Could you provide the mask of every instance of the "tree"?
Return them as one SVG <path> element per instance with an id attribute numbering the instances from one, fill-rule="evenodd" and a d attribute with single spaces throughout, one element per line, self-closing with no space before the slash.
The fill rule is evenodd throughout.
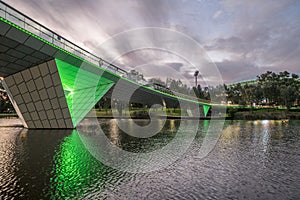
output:
<path id="1" fill-rule="evenodd" d="M 299 76 L 295 74 L 290 74 L 290 73 L 286 71 L 280 72 L 277 74 L 273 72 L 269 71 L 265 72 L 267 73 L 262 74 L 259 76 L 257 76 L 258 83 L 256 87 L 255 97 L 265 97 L 270 105 L 277 105 L 286 106 L 289 110 L 293 104 L 299 102 L 300 86 Z M 262 95 L 261 93 L 262 90 Z"/>
<path id="2" fill-rule="evenodd" d="M 197 89 L 196 87 L 193 87 L 193 90 L 197 98 L 202 99 L 206 99 L 205 93 L 204 89 L 202 89 L 201 85 L 197 85 Z"/>
<path id="3" fill-rule="evenodd" d="M 14 110 L 12 105 L 9 99 L 7 94 L 2 86 L 1 81 L 0 83 L 0 111 L 1 113 L 6 112 L 9 110 L 12 111 Z"/>
<path id="4" fill-rule="evenodd" d="M 146 81 L 143 74 L 135 70 L 130 70 L 130 72 L 128 74 L 128 78 L 134 81 Z"/>
<path id="5" fill-rule="evenodd" d="M 226 91 L 227 95 L 227 99 L 231 101 L 234 104 L 241 104 L 241 105 L 245 104 L 242 97 L 243 89 L 242 85 L 239 83 L 232 86 L 228 87 L 226 87 L 227 89 Z"/>
<path id="6" fill-rule="evenodd" d="M 166 84 L 169 89 L 173 91 L 188 95 L 192 94 L 191 93 L 191 88 L 190 88 L 185 84 L 183 84 L 181 80 L 176 80 L 171 78 L 167 78 Z"/>
<path id="7" fill-rule="evenodd" d="M 225 97 L 227 96 L 226 90 L 224 86 L 225 85 L 218 85 L 214 87 L 209 87 L 209 92 L 210 100 L 212 100 L 217 103 L 220 103 L 225 101 Z"/>

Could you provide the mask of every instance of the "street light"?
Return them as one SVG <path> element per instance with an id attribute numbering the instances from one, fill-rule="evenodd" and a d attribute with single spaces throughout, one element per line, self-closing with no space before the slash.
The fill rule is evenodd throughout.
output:
<path id="1" fill-rule="evenodd" d="M 198 69 L 197 72 L 196 70 L 194 74 L 195 78 L 195 85 L 197 89 L 197 78 L 199 74 L 199 73 Z"/>

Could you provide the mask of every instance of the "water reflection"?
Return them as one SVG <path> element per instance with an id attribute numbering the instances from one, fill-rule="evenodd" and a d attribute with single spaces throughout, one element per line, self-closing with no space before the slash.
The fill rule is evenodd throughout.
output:
<path id="1" fill-rule="evenodd" d="M 141 126 L 148 124 L 148 120 L 120 120 L 112 119 L 104 122 L 100 122 L 101 128 L 108 139 L 114 144 L 123 149 L 127 151 L 134 152 L 150 152 L 163 147 L 169 143 L 174 137 L 177 131 L 180 124 L 180 120 L 170 120 L 165 123 L 167 124 L 162 124 L 160 120 L 153 122 L 161 131 L 154 136 L 149 138 L 136 138 L 132 136 L 127 134 L 122 130 L 118 127 L 118 123 L 123 123 L 122 126 L 126 126 L 131 127 L 132 123 L 136 123 Z M 81 134 L 85 135 L 89 132 L 89 135 L 96 135 L 98 130 L 95 129 L 87 130 L 86 125 L 84 127 L 79 129 Z M 134 131 L 133 129 L 130 131 Z M 163 135 L 169 136 L 167 137 Z"/>
<path id="2" fill-rule="evenodd" d="M 170 129 L 170 120 L 166 123 L 162 120 L 158 119 L 151 122 L 152 126 L 157 126 L 161 131 L 149 138 L 139 137 L 133 137 L 132 134 L 123 131 L 123 128 L 130 131 L 131 123 L 137 123 L 142 126 L 149 122 L 146 120 L 140 120 L 136 121 L 130 120 L 109 120 L 104 123 L 99 122 L 101 126 L 98 126 L 98 121 L 94 121 L 93 119 L 87 119 L 76 129 L 80 132 L 81 138 L 85 146 L 95 158 L 96 158 L 107 165 L 119 170 L 136 173 L 137 172 L 144 172 L 154 171 L 165 167 L 171 164 L 183 154 L 187 149 L 197 133 L 198 121 L 189 120 L 182 121 L 176 120 L 173 126 L 177 126 L 176 131 Z M 114 130 L 116 126 L 119 127 L 121 123 L 121 129 L 117 132 Z M 145 133 L 135 130 L 136 131 L 135 135 L 142 135 Z M 118 145 L 114 145 L 116 140 L 118 141 Z"/>
<path id="3" fill-rule="evenodd" d="M 96 193 L 104 189 L 108 186 L 113 185 L 118 181 L 119 176 L 115 177 L 116 171 L 112 170 L 111 168 L 107 167 L 98 161 L 90 154 L 82 143 L 78 132 L 74 130 L 71 135 L 67 136 L 61 144 L 59 149 L 53 159 L 54 163 L 53 169 L 51 172 L 52 176 L 50 180 L 49 188 L 46 189 L 46 196 L 53 198 L 57 197 L 66 198 L 76 198 L 81 197 L 90 193 Z"/>
<path id="4" fill-rule="evenodd" d="M 109 133 L 110 133 L 109 136 L 109 137 L 111 141 L 114 145 L 119 145 L 120 147 L 120 139 L 121 141 L 119 129 L 117 125 L 117 123 L 113 122 L 111 124 L 110 122 L 109 129 L 110 130 Z"/>
<path id="5" fill-rule="evenodd" d="M 167 199 L 171 198 L 182 199 L 282 199 L 299 199 L 300 193 L 299 179 L 300 157 L 300 121 L 227 121 L 221 137 L 215 149 L 204 159 L 198 159 L 197 154 L 209 127 L 209 121 L 200 121 L 197 136 L 189 150 L 178 160 L 167 168 L 155 172 L 136 174 L 128 173 L 105 166 L 91 155 L 82 141 L 82 137 L 92 137 L 96 130 L 92 127 L 86 127 L 79 132 L 75 130 L 52 131 L 48 130 L 26 130 L 19 127 L 0 127 L 0 199 L 20 198 L 25 199 L 103 199 L 107 198 L 116 199 Z M 126 134 L 119 129 L 114 120 L 100 120 L 100 124 L 110 142 L 120 148 L 133 152 L 150 152 L 157 148 L 162 148 L 171 141 L 177 133 L 180 122 L 176 120 L 167 120 L 160 133 L 150 138 L 135 138 Z M 133 122 L 128 121 L 128 126 Z M 138 123 L 144 123 L 141 119 Z M 101 152 L 105 154 L 109 152 Z"/>
<path id="6" fill-rule="evenodd" d="M 19 128 L 1 128 L 0 131 L 1 135 L 0 140 L 0 186 L 1 190 L 0 195 L 1 197 L 6 198 L 10 197 L 10 194 L 16 195 L 21 195 L 23 191 L 23 189 L 16 184 L 18 180 L 17 176 L 15 176 L 18 166 L 18 162 L 15 158 L 15 154 L 17 150 L 18 146 L 17 147 L 19 137 L 19 133 L 23 130 Z M 20 191 L 15 194 L 14 190 Z"/>
<path id="7" fill-rule="evenodd" d="M 43 188 L 47 187 L 51 176 L 51 169 L 54 155 L 56 150 L 64 137 L 71 133 L 68 131 L 36 130 L 29 130 L 21 128 L 6 128 L 0 127 L 0 160 L 1 158 L 0 167 L 1 174 L 0 179 L 1 188 L 0 195 L 1 198 L 23 197 L 21 198 L 40 197 L 44 196 L 41 192 Z"/>

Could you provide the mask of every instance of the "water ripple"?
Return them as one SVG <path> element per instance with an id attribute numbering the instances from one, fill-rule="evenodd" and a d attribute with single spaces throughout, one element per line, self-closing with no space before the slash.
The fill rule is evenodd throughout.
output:
<path id="1" fill-rule="evenodd" d="M 227 121 L 220 139 L 213 151 L 206 158 L 201 159 L 198 154 L 207 130 L 207 122 L 200 123 L 199 131 L 194 141 L 185 154 L 169 167 L 155 172 L 135 174 L 116 170 L 102 164 L 91 155 L 84 146 L 77 131 L 63 130 L 31 130 L 27 131 L 19 127 L 0 127 L 0 199 L 9 199 L 13 198 L 22 199 L 299 199 L 300 195 L 300 121 L 290 121 L 284 124 L 279 121 Z M 102 120 L 101 125 L 107 132 L 107 136 L 113 144 L 132 152 L 151 152 L 157 148 L 161 148 L 171 141 L 176 133 L 176 122 L 168 123 L 161 133 L 149 139 L 138 139 L 128 136 L 120 130 L 111 130 L 112 125 L 110 120 Z M 4 123 L 9 124 L 9 120 Z M 12 124 L 17 122 L 12 120 Z"/>

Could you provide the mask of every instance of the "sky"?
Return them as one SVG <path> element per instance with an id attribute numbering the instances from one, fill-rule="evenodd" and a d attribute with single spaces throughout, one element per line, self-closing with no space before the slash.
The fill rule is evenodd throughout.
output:
<path id="1" fill-rule="evenodd" d="M 199 69 L 201 76 L 207 76 L 207 84 L 213 83 L 217 78 L 206 74 L 205 69 L 215 66 L 225 83 L 230 83 L 257 78 L 256 76 L 269 70 L 277 72 L 286 70 L 292 73 L 300 74 L 300 0 L 251 0 L 245 1 L 225 0 L 221 1 L 215 0 L 71 0 L 6 0 L 4 1 L 59 34 L 82 47 L 100 56 L 113 62 L 126 70 L 135 69 L 143 73 L 146 78 L 178 78 L 183 77 L 192 82 L 195 70 Z M 183 35 L 201 47 L 202 51 L 198 51 L 194 46 L 185 47 L 186 42 L 178 38 Z M 177 34 L 159 34 L 148 27 L 155 27 L 155 30 L 173 31 Z M 198 64 L 189 61 L 189 57 L 202 57 Z M 137 48 L 141 43 L 144 48 Z M 167 51 L 174 46 L 174 51 Z"/>

